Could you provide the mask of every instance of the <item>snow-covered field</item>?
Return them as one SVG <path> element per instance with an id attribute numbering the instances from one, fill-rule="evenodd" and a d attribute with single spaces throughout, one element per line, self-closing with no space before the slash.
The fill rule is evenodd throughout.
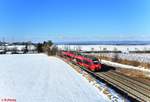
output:
<path id="1" fill-rule="evenodd" d="M 17 50 L 21 50 L 25 49 L 26 46 L 24 45 L 9 45 L 5 46 L 6 48 L 8 50 L 16 49 Z M 28 45 L 28 50 L 36 50 L 36 47 L 33 45 Z M 4 47 L 4 46 L 0 46 L 0 50 L 1 48 L 3 51 Z"/>
<path id="2" fill-rule="evenodd" d="M 43 54 L 27 54 L 25 55 L 0 55 L 0 101 L 3 99 L 16 99 L 16 102 L 108 102 L 109 100 L 86 80 L 79 74 L 74 70 L 67 64 L 61 60 L 57 58 L 53 57 L 49 57 Z M 15 101 L 10 101 L 13 102 Z"/>
<path id="3" fill-rule="evenodd" d="M 65 49 L 72 50 L 79 50 L 79 49 L 83 51 L 115 51 L 113 50 L 118 51 L 126 52 L 131 51 L 145 51 L 150 50 L 150 45 L 57 45 L 59 49 L 67 50 Z"/>

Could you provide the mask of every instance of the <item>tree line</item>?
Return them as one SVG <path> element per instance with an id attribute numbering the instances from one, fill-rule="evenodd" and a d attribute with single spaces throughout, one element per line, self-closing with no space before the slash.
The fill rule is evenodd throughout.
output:
<path id="1" fill-rule="evenodd" d="M 42 42 L 44 43 L 38 43 L 37 45 L 37 49 L 38 53 L 45 53 L 49 55 L 56 55 L 57 51 L 57 48 L 51 40 L 47 41 Z"/>

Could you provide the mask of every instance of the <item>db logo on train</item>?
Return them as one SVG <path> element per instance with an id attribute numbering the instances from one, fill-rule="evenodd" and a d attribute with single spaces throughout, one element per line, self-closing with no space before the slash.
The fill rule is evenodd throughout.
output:
<path id="1" fill-rule="evenodd" d="M 12 98 L 2 98 L 1 97 L 0 102 L 16 102 L 16 99 Z"/>

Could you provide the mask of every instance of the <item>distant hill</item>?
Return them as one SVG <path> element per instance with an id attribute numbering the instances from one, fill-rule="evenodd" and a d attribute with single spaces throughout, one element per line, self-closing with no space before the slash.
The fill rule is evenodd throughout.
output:
<path id="1" fill-rule="evenodd" d="M 149 45 L 150 43 L 150 41 L 81 41 L 75 42 L 76 41 L 72 42 L 55 42 L 56 45 Z"/>

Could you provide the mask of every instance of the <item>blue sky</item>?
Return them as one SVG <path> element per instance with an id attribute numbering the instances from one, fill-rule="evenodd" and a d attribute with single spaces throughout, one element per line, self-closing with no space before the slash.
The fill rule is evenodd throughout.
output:
<path id="1" fill-rule="evenodd" d="M 150 0 L 0 0 L 0 39 L 4 38 L 9 41 L 25 41 L 29 40 L 34 41 L 41 41 L 50 39 L 54 41 L 71 41 L 100 40 L 150 40 Z"/>

